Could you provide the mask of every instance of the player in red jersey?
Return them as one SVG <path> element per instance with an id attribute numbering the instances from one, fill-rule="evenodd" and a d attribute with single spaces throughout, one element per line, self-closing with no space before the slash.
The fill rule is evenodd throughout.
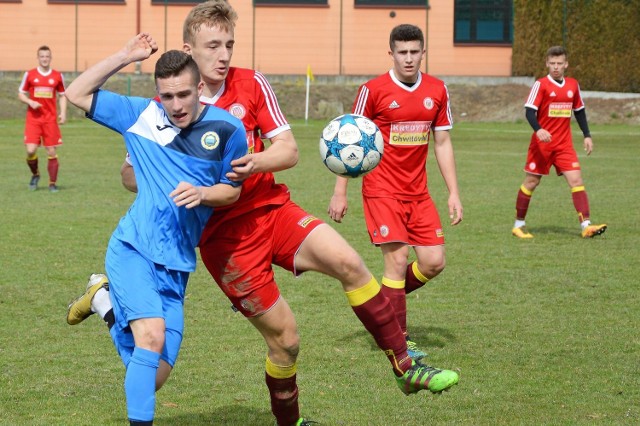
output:
<path id="1" fill-rule="evenodd" d="M 438 213 L 428 190 L 425 164 L 431 135 L 437 162 L 449 192 L 448 208 L 452 226 L 462 222 L 463 210 L 459 195 L 454 155 L 449 130 L 453 127 L 448 90 L 443 82 L 419 70 L 425 53 L 423 32 L 416 26 L 403 24 L 396 27 L 391 31 L 389 43 L 393 69 L 361 86 L 352 111 L 370 118 L 379 126 L 384 139 L 384 154 L 380 163 L 373 171 L 363 177 L 362 191 L 365 219 L 371 242 L 381 248 L 384 262 L 384 275 L 382 279 L 382 292 L 390 299 L 408 343 L 411 354 L 415 357 L 426 356 L 408 335 L 406 313 L 406 294 L 418 289 L 440 273 L 445 267 L 444 235 Z M 340 223 L 347 212 L 347 178 L 338 177 L 328 211 L 331 218 Z M 413 247 L 417 259 L 408 265 L 409 247 Z"/>
<path id="2" fill-rule="evenodd" d="M 584 137 L 584 149 L 589 156 L 594 148 L 588 125 L 584 103 L 581 97 L 578 81 L 564 75 L 568 65 L 567 51 L 562 46 L 554 46 L 547 51 L 546 64 L 549 72 L 547 76 L 537 80 L 532 87 L 525 105 L 526 117 L 534 132 L 531 137 L 525 168 L 525 178 L 518 192 L 516 203 L 516 218 L 512 232 L 514 236 L 524 239 L 530 239 L 534 236 L 525 228 L 525 218 L 533 192 L 540 182 L 542 177 L 548 175 L 551 167 L 554 166 L 558 175 L 564 175 L 570 188 L 573 202 L 581 225 L 583 238 L 589 238 L 604 233 L 607 228 L 606 224 L 591 225 L 589 204 L 581 173 L 581 169 L 577 154 L 573 146 L 570 123 L 573 111 Z"/>
<path id="3" fill-rule="evenodd" d="M 67 101 L 64 95 L 65 89 L 63 74 L 51 68 L 51 49 L 47 46 L 40 46 L 37 52 L 39 66 L 25 73 L 19 88 L 18 99 L 28 106 L 26 117 L 24 139 L 27 156 L 27 164 L 32 174 L 29 186 L 30 190 L 36 190 L 40 177 L 38 164 L 37 149 L 42 144 L 46 149 L 48 156 L 49 191 L 57 193 L 58 189 L 56 184 L 59 166 L 56 148 L 63 143 L 58 123 L 63 124 L 66 120 Z M 61 113 L 57 114 L 56 104 L 58 98 Z"/>
<path id="4" fill-rule="evenodd" d="M 280 293 L 274 278 L 273 263 L 298 275 L 306 271 L 317 271 L 338 279 L 354 312 L 391 362 L 398 386 L 406 395 L 424 389 L 439 393 L 457 383 L 458 375 L 451 371 L 442 371 L 413 361 L 407 352 L 407 345 L 389 302 L 355 250 L 331 227 L 292 202 L 286 185 L 275 183 L 273 172 L 293 167 L 297 161 L 297 144 L 270 85 L 261 73 L 252 70 L 230 67 L 234 41 L 235 11 L 223 0 L 215 0 L 195 6 L 187 17 L 184 26 L 184 47 L 198 63 L 205 86 L 202 102 L 225 108 L 245 123 L 250 153 L 235 163 L 233 179 L 243 180 L 243 189 L 239 200 L 230 208 L 215 209 L 200 242 L 201 257 L 212 276 L 234 305 L 261 333 L 268 347 L 265 377 L 271 400 L 272 411 L 279 425 L 306 424 L 299 412 L 296 376 L 299 339 L 295 318 L 291 309 Z M 70 305 L 67 320 L 71 324 L 78 323 L 96 311 L 109 324 L 113 320 L 107 293 L 104 288 L 107 281 L 105 276 L 93 276 L 84 294 Z M 123 183 L 128 189 L 135 190 L 135 175 L 126 162 L 123 166 Z M 172 368 L 161 362 L 156 384 L 161 387 Z M 265 147 L 262 137 L 270 139 L 271 145 Z"/>

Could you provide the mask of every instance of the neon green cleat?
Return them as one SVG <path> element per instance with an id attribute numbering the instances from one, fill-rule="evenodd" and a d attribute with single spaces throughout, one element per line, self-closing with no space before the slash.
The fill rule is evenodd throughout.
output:
<path id="1" fill-rule="evenodd" d="M 87 284 L 85 293 L 75 299 L 68 305 L 67 318 L 67 323 L 70 325 L 78 324 L 94 313 L 91 309 L 91 303 L 95 295 L 99 289 L 104 288 L 108 290 L 108 278 L 103 274 L 92 274 Z"/>
<path id="2" fill-rule="evenodd" d="M 296 423 L 294 426 L 309 426 L 313 424 L 317 424 L 317 422 L 309 420 L 302 418 L 300 418 Z"/>
<path id="3" fill-rule="evenodd" d="M 606 230 L 608 225 L 604 224 L 600 224 L 598 225 L 589 225 L 583 229 L 581 234 L 583 239 L 584 238 L 592 238 L 599 235 L 603 234 Z"/>
<path id="4" fill-rule="evenodd" d="M 417 344 L 408 337 L 407 337 L 406 341 L 407 347 L 407 351 L 409 355 L 414 361 L 418 361 L 428 356 L 428 354 L 420 349 L 418 348 Z"/>
<path id="5" fill-rule="evenodd" d="M 534 236 L 525 229 L 527 228 L 523 226 L 521 227 L 514 227 L 512 230 L 512 235 L 517 237 L 521 239 L 532 239 Z"/>
<path id="6" fill-rule="evenodd" d="M 404 373 L 404 375 L 396 378 L 398 386 L 405 395 L 419 392 L 421 390 L 426 389 L 434 393 L 439 393 L 457 384 L 459 380 L 459 376 L 456 372 L 449 370 L 442 370 L 421 363 L 413 362 L 411 368 Z"/>

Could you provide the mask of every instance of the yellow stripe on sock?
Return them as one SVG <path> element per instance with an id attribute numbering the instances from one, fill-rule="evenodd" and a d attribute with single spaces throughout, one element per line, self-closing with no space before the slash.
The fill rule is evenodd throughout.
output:
<path id="1" fill-rule="evenodd" d="M 417 262 L 414 261 L 412 264 L 412 270 L 415 276 L 423 283 L 425 283 L 429 281 L 429 279 L 420 272 L 418 268 Z"/>
<path id="2" fill-rule="evenodd" d="M 34 160 L 38 158 L 37 154 L 33 154 L 31 155 L 27 155 L 27 160 Z"/>
<path id="3" fill-rule="evenodd" d="M 297 362 L 289 366 L 281 366 L 274 364 L 270 359 L 268 355 L 266 358 L 266 365 L 265 369 L 267 374 L 272 377 L 276 379 L 286 379 L 292 377 L 296 374 L 297 368 Z"/>
<path id="4" fill-rule="evenodd" d="M 355 290 L 345 292 L 349 302 L 352 307 L 360 306 L 370 300 L 377 295 L 380 291 L 380 286 L 375 278 L 372 276 L 370 281 L 363 286 Z"/>
<path id="5" fill-rule="evenodd" d="M 578 186 L 571 188 L 571 193 L 577 193 L 575 192 L 585 191 L 585 187 L 583 186 Z"/>
<path id="6" fill-rule="evenodd" d="M 521 185 L 520 189 L 525 195 L 530 196 L 531 196 L 533 191 L 528 190 L 524 185 Z"/>
<path id="7" fill-rule="evenodd" d="M 384 286 L 395 289 L 404 289 L 405 287 L 405 280 L 393 280 L 383 276 L 381 282 Z"/>
<path id="8" fill-rule="evenodd" d="M 48 156 L 48 160 L 53 160 L 58 158 L 58 156 L 56 155 L 54 156 Z"/>

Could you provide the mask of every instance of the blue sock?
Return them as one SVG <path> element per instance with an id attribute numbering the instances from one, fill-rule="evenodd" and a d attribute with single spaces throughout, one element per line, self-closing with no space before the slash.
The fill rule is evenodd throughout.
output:
<path id="1" fill-rule="evenodd" d="M 155 403 L 155 385 L 156 375 L 159 364 L 160 354 L 141 348 L 135 347 L 127 367 L 124 383 L 126 398 L 128 416 L 129 420 L 138 421 L 152 421 L 154 417 Z"/>

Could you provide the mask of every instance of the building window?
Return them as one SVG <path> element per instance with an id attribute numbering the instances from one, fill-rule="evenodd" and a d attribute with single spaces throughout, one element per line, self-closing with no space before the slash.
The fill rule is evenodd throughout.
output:
<path id="1" fill-rule="evenodd" d="M 355 6 L 382 6 L 389 7 L 387 6 L 396 7 L 428 7 L 429 0 L 355 0 Z"/>
<path id="2" fill-rule="evenodd" d="M 455 0 L 454 13 L 454 43 L 459 44 L 511 44 L 513 37 L 513 0 Z"/>
<path id="3" fill-rule="evenodd" d="M 46 0 L 50 4 L 125 4 L 125 0 Z"/>
<path id="4" fill-rule="evenodd" d="M 180 4 L 195 5 L 203 2 L 206 0 L 199 0 L 201 1 L 195 0 L 152 0 L 151 3 L 153 5 L 176 5 Z"/>
<path id="5" fill-rule="evenodd" d="M 328 0 L 253 0 L 254 5 L 259 6 L 265 5 L 270 6 L 284 6 L 282 7 L 291 6 L 328 6 Z"/>

